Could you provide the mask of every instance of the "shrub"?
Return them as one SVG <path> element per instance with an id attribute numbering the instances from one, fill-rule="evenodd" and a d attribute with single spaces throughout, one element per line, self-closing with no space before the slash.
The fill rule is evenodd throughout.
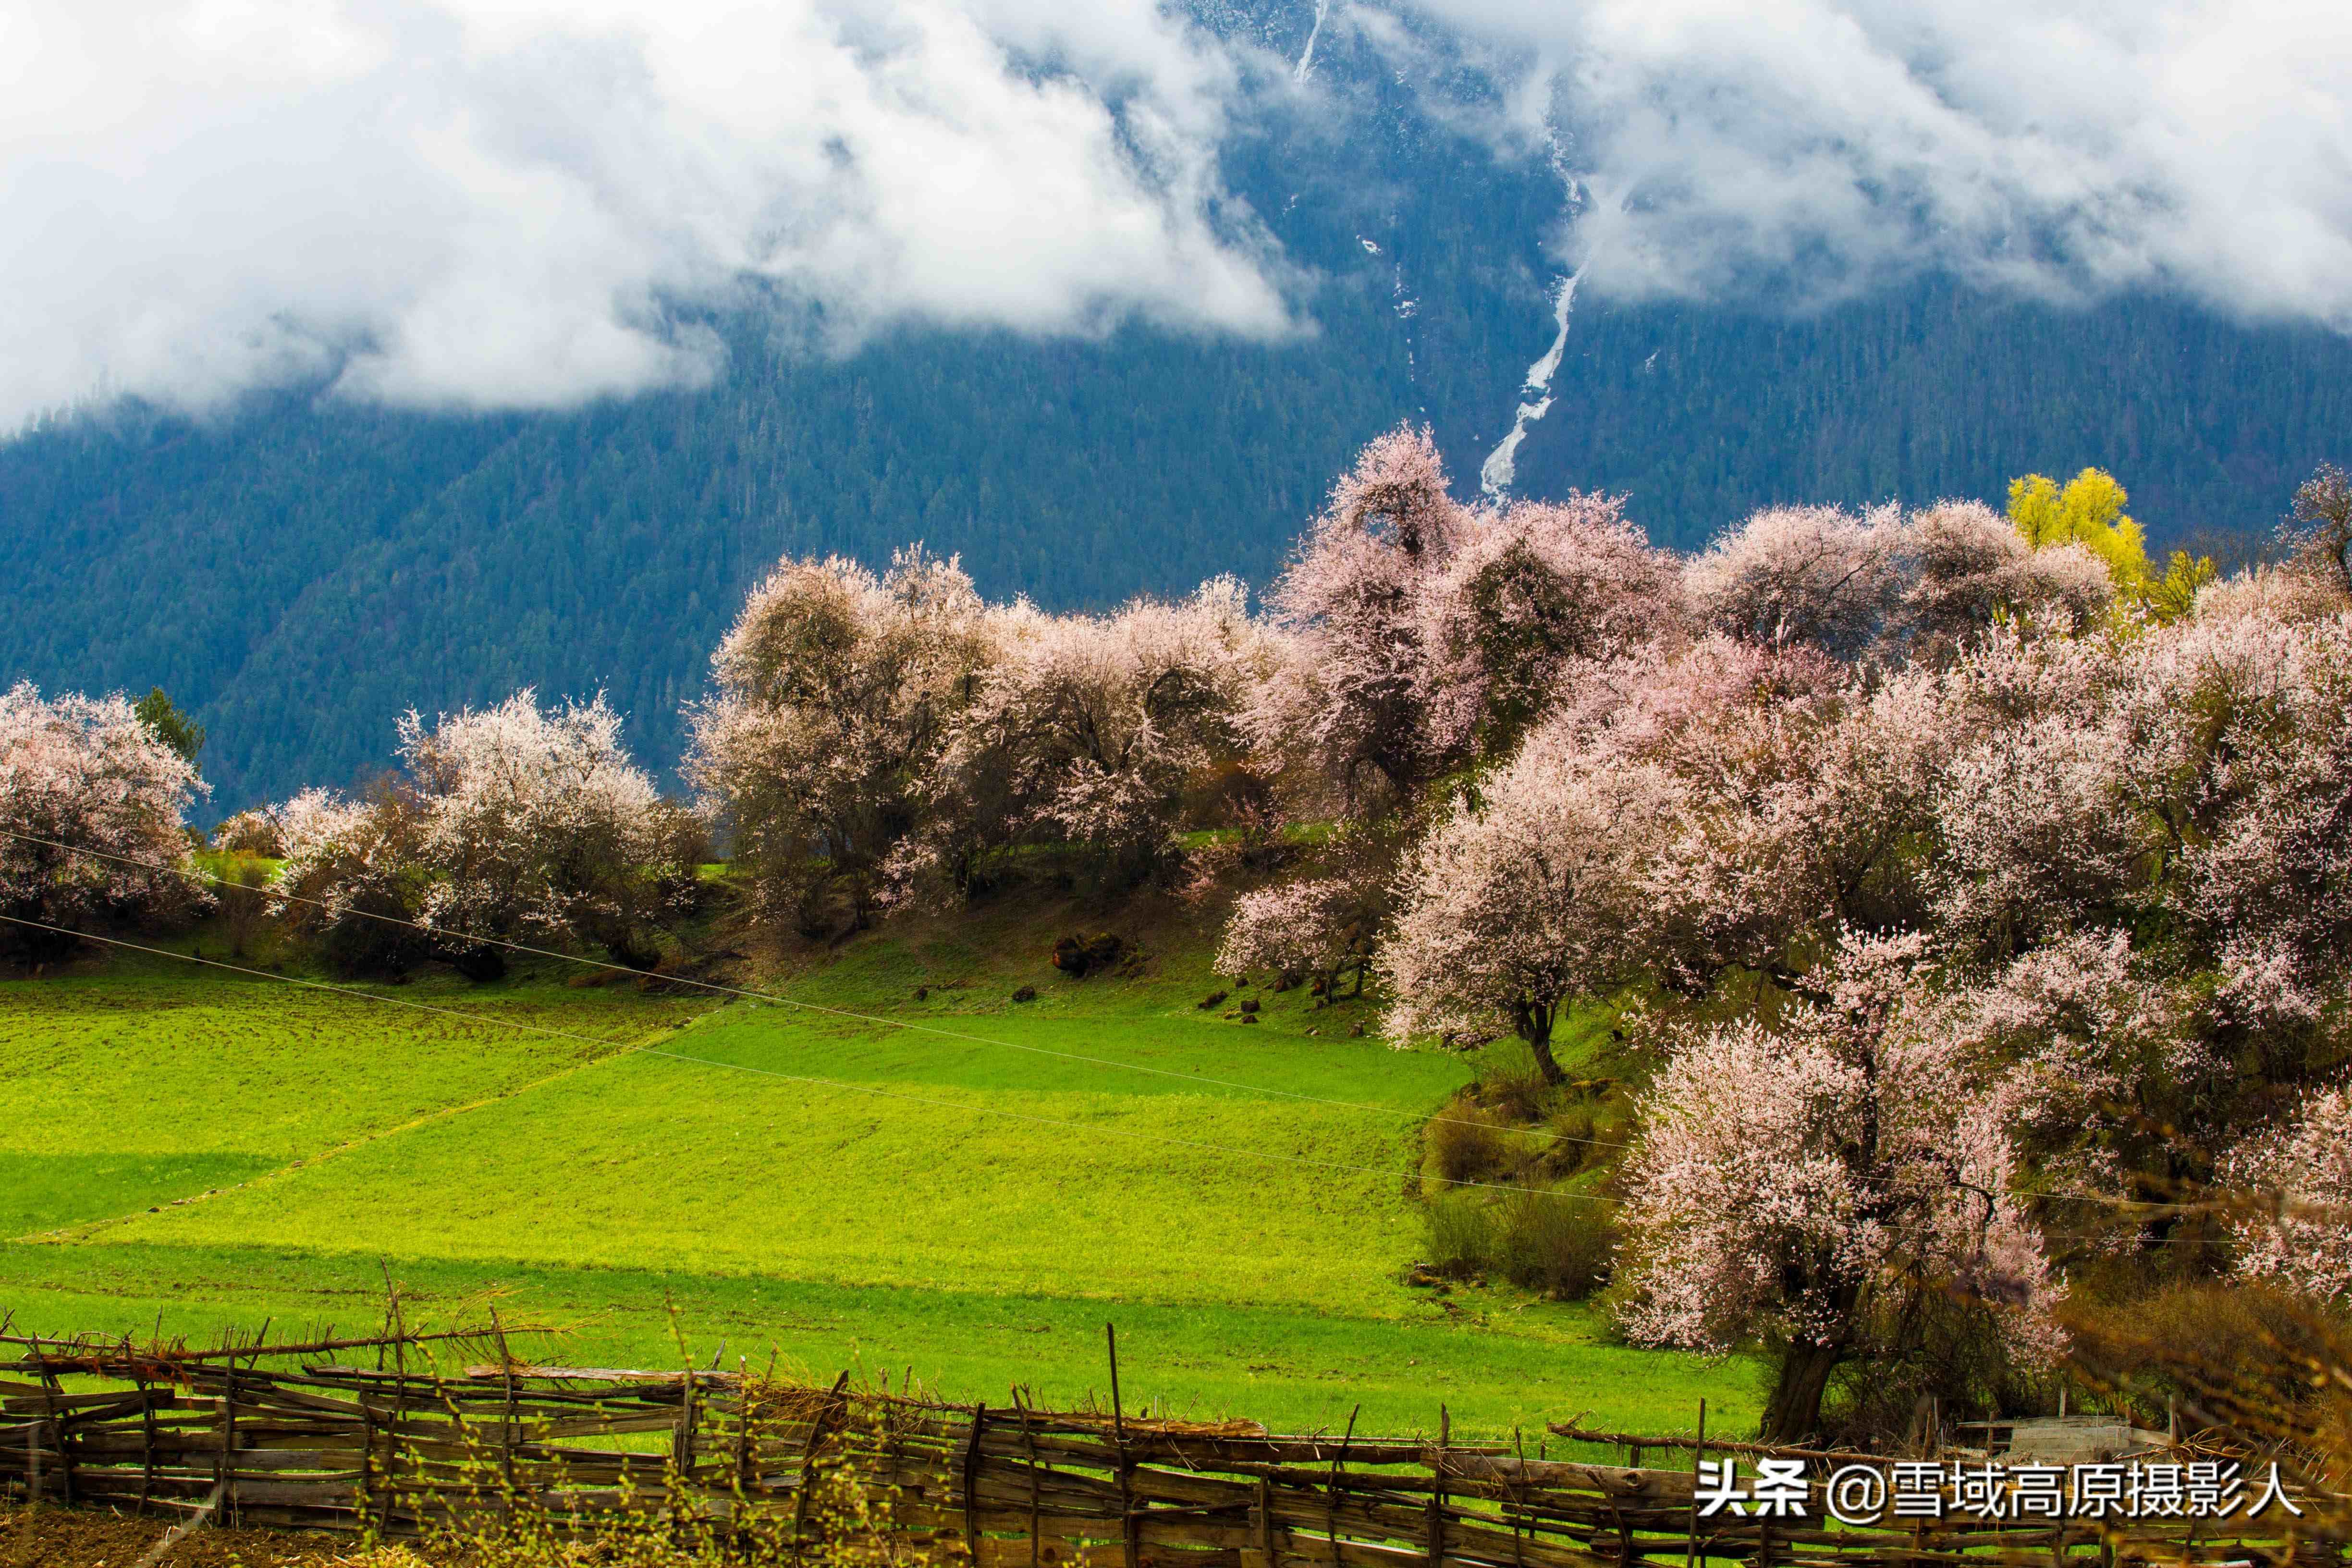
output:
<path id="1" fill-rule="evenodd" d="M 1425 1125 L 1424 1135 L 1427 1169 L 1446 1183 L 1486 1182 L 1507 1176 L 1517 1164 L 1515 1151 L 1505 1131 L 1486 1109 L 1457 1100 Z"/>
<path id="2" fill-rule="evenodd" d="M 1430 1270 L 1447 1278 L 1464 1279 L 1479 1278 L 1485 1273 L 1493 1251 L 1493 1226 L 1487 1206 L 1477 1194 L 1453 1191 L 1432 1200 L 1423 1212 L 1427 1230 Z"/>
<path id="3" fill-rule="evenodd" d="M 1616 1233 L 1608 1205 L 1593 1197 L 1563 1190 L 1524 1189 L 1506 1194 L 1495 1205 L 1491 1227 L 1493 1268 L 1513 1284 L 1562 1300 L 1583 1300 L 1608 1281 Z"/>
<path id="4" fill-rule="evenodd" d="M 1126 952 L 1126 945 L 1122 939 L 1111 932 L 1100 932 L 1090 938 L 1071 934 L 1059 939 L 1053 949 L 1051 961 L 1055 968 L 1076 980 L 1109 968 L 1117 963 Z"/>
<path id="5" fill-rule="evenodd" d="M 1511 1121 L 1527 1125 L 1542 1120 L 1553 1097 L 1530 1053 L 1496 1047 L 1481 1067 L 1475 1092 L 1478 1100 Z"/>
<path id="6" fill-rule="evenodd" d="M 249 945 L 261 928 L 269 902 L 267 889 L 272 876 L 268 866 L 255 858 L 237 855 L 225 869 L 216 886 L 223 922 L 230 942 L 231 957 L 246 958 Z"/>
<path id="7" fill-rule="evenodd" d="M 214 847 L 226 853 L 281 858 L 288 853 L 283 823 L 278 807 L 267 806 L 242 811 L 224 820 L 214 829 L 210 838 Z"/>

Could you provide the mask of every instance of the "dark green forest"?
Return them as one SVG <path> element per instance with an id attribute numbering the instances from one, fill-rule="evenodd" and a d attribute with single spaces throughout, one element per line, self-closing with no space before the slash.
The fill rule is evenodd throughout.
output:
<path id="1" fill-rule="evenodd" d="M 494 700 L 526 683 L 551 696 L 607 689 L 644 760 L 668 768 L 709 653 L 749 583 L 781 553 L 841 552 L 878 563 L 910 540 L 961 555 L 984 593 L 1067 607 L 1182 589 L 1222 571 L 1263 582 L 1357 445 L 1399 420 L 1430 420 L 1465 490 L 1509 423 L 1526 369 L 1551 342 L 1559 181 L 1446 132 L 1369 73 L 1341 121 L 1272 121 L 1236 142 L 1226 175 L 1307 271 L 1300 335 L 1276 343 L 1181 336 L 1129 323 L 1092 341 L 903 327 L 842 357 L 814 351 L 785 312 L 748 303 L 711 321 L 729 342 L 728 370 L 713 385 L 550 413 L 451 414 L 365 406 L 307 387 L 283 388 L 204 420 L 121 405 L 53 419 L 0 445 L 0 679 L 83 689 L 164 688 L 205 726 L 215 814 L 314 783 L 350 784 L 386 762 L 397 712 Z M 2298 482 L 2352 430 L 2352 343 L 2319 330 L 2250 328 L 2156 297 L 2069 308 L 1989 296 L 1934 279 L 1819 312 L 1578 300 L 1551 409 L 1519 450 L 1517 491 L 1622 490 L 1652 537 L 1688 549 L 1760 502 L 2000 496 L 2012 474 L 2105 466 L 2125 481 L 2153 542 L 2267 535 Z"/>

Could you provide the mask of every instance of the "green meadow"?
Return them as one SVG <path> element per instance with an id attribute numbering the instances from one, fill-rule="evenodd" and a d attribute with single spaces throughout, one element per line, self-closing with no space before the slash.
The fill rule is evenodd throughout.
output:
<path id="1" fill-rule="evenodd" d="M 1103 1324 L 1118 1324 L 1125 1398 L 1191 1415 L 1249 1415 L 1286 1428 L 1430 1429 L 1443 1402 L 1459 1430 L 1496 1435 L 1570 1416 L 1643 1431 L 1686 1428 L 1703 1395 L 1722 1422 L 1752 1419 L 1758 1391 L 1752 1368 L 1613 1344 L 1599 1310 L 1490 1286 L 1422 1286 L 1421 1122 L 1480 1069 L 1475 1058 L 1350 1036 L 1366 1005 L 1312 1009 L 1303 994 L 1236 989 L 1265 1009 L 1250 1026 L 1206 1008 L 1208 934 L 1171 913 L 1147 933 L 1140 973 L 1068 981 L 1045 957 L 1071 910 L 1034 908 L 887 929 L 769 984 L 781 1002 L 579 984 L 589 972 L 547 962 L 480 987 L 447 976 L 327 991 L 118 951 L 62 977 L 0 982 L 0 1301 L 21 1328 L 217 1336 L 225 1326 L 362 1332 L 383 1322 L 390 1282 L 413 1322 L 499 1317 L 551 1330 L 529 1353 L 563 1364 L 754 1363 L 915 1379 L 956 1400 L 999 1399 L 1016 1382 L 1064 1403 L 1107 1393 Z"/>

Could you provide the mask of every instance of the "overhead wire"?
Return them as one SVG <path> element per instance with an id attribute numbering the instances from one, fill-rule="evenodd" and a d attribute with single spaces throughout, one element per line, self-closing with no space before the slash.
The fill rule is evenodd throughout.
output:
<path id="1" fill-rule="evenodd" d="M 744 1000 L 762 1002 L 842 1019 L 1108 1068 L 1171 1079 L 1184 1083 L 1215 1086 L 1278 1099 L 1406 1121 L 1419 1120 L 1425 1125 L 1461 1125 L 1490 1128 L 1492 1124 L 1465 1118 L 1436 1116 L 1417 1119 L 1412 1111 L 1257 1085 L 1214 1077 L 989 1037 L 908 1020 L 816 1004 L 772 993 L 689 976 L 664 975 L 663 982 Z M 2136 1199 L 2108 1194 L 2049 1193 L 2021 1195 L 2032 1199 L 2095 1205 L 2149 1213 L 2165 1209 L 2186 1215 L 2205 1205 Z M 641 973 L 626 965 L 508 940 L 461 933 L 467 941 L 556 961 L 625 974 Z M 154 871 L 182 873 L 185 868 L 163 862 L 149 861 L 0 828 L 0 837 Z M 1516 1129 L 1522 1136 L 1629 1152 L 1632 1144 L 1534 1129 Z M 444 938 L 453 933 L 412 920 L 352 909 L 343 912 Z M 681 1058 L 736 1070 L 760 1072 L 800 1081 L 855 1088 L 834 1080 L 694 1058 Z M 324 900 L 272 889 L 267 897 L 323 909 L 331 907 Z M 373 993 L 299 981 L 294 983 L 382 1000 L 400 1001 Z M 1523 1192 L 1552 1191 L 1505 1184 L 1453 1183 L 1457 1185 Z M 240 887 L 223 877 L 199 868 L 195 873 L 220 887 Z M 116 942 L 120 945 L 174 957 L 187 957 L 163 949 L 150 949 Z M 259 977 L 286 980 L 292 978 L 257 970 L 238 970 Z M 1597 1194 L 1559 1194 L 1611 1202 Z M 68 935 L 86 935 L 65 928 L 49 927 Z M 888 1093 L 860 1089 L 856 1092 Z"/>
<path id="2" fill-rule="evenodd" d="M 1 913 L 2 921 L 257 978 L 457 1018 L 493 1027 L 509 1027 L 603 1047 L 611 1053 L 595 1064 L 642 1055 L 942 1109 L 1001 1117 L 1098 1136 L 1105 1135 L 1276 1163 L 1391 1177 L 1398 1173 L 1389 1168 L 1275 1152 L 1045 1116 L 986 1104 L 914 1094 L 814 1075 L 798 1074 L 666 1050 L 651 1044 L 635 1046 L 512 1018 L 485 1017 L 465 1010 L 436 1006 L 375 992 L 299 978 Z M 1505 1184 L 1446 1179 L 1447 1186 L 1525 1194 L 1612 1204 L 1622 1201 L 1608 1195 Z"/>
<path id="3" fill-rule="evenodd" d="M 1421 1117 L 1409 1110 L 1290 1090 L 991 1037 L 891 1016 L 821 1005 L 775 994 L 690 976 L 664 975 L 663 982 L 745 1000 L 763 1002 L 818 1015 L 1107 1068 L 1128 1071 L 1408 1121 L 1486 1127 L 1490 1124 L 1457 1117 Z M 626 975 L 643 973 L 623 964 L 509 940 L 452 932 L 405 918 L 354 909 L 341 912 L 444 938 L 457 934 L 467 942 Z M 0 837 L 156 872 L 183 874 L 186 868 L 1 828 Z M 1523 1136 L 1625 1151 L 1631 1144 L 1538 1129 L 1519 1129 Z M 271 888 L 268 898 L 326 910 L 328 901 Z M 198 868 L 195 874 L 223 888 L 241 887 L 218 874 Z"/>

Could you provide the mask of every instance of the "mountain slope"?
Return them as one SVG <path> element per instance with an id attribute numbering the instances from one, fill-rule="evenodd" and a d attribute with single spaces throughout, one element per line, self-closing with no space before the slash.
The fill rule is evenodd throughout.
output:
<path id="1" fill-rule="evenodd" d="M 985 592 L 1069 606 L 1179 590 L 1224 570 L 1263 581 L 1355 447 L 1399 419 L 1430 420 L 1465 490 L 1511 427 L 1528 370 L 1554 342 L 1559 269 L 1544 249 L 1565 213 L 1561 182 L 1543 160 L 1498 154 L 1376 67 L 1324 40 L 1312 99 L 1273 105 L 1233 139 L 1225 177 L 1306 269 L 1303 332 L 1276 343 L 1183 336 L 1129 323 L 1091 342 L 907 328 L 836 358 L 806 349 L 786 314 L 748 307 L 714 320 L 730 350 L 717 384 L 555 413 L 475 415 L 374 409 L 291 388 L 205 422 L 124 407 L 55 421 L 0 447 L 0 679 L 91 689 L 164 685 L 207 725 L 215 811 L 320 782 L 348 784 L 386 760 L 397 712 L 493 700 L 525 683 L 559 694 L 608 688 L 640 756 L 669 767 L 709 653 L 748 584 L 781 552 L 842 552 L 877 562 L 909 540 L 961 553 Z M 2078 310 L 1995 298 L 1936 280 L 1816 313 L 1574 300 L 1544 416 L 1528 423 L 1514 462 L 1517 494 L 1621 489 L 1654 538 L 1688 548 L 1759 502 L 1997 496 L 2013 473 L 2111 467 L 2158 542 L 2193 532 L 2263 533 L 2352 419 L 2352 343 L 2316 330 L 2247 329 L 2169 300 L 2128 298 Z"/>

